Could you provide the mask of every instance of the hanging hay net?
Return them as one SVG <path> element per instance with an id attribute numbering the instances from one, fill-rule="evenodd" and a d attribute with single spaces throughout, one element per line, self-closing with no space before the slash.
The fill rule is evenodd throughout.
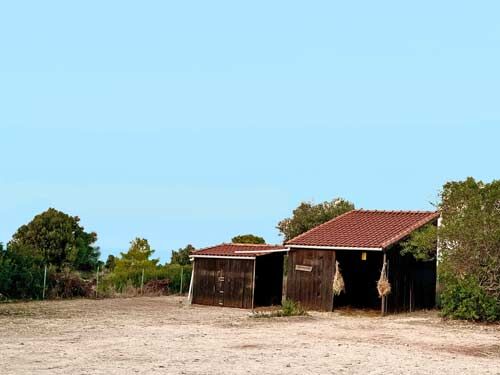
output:
<path id="1" fill-rule="evenodd" d="M 338 260 L 337 262 L 336 260 L 335 267 L 335 273 L 333 283 L 333 294 L 337 296 L 341 294 L 339 293 L 345 292 L 345 285 L 343 277 L 340 271 L 339 264 Z"/>
<path id="2" fill-rule="evenodd" d="M 388 263 L 384 262 L 381 272 L 380 278 L 379 279 L 377 283 L 377 287 L 378 293 L 380 298 L 386 296 L 391 293 L 391 285 L 388 280 L 387 275 L 387 264 Z"/>

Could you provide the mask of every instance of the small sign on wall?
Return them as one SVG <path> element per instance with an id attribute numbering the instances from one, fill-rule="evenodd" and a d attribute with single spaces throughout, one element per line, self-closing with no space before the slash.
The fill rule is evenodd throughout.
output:
<path id="1" fill-rule="evenodd" d="M 300 265 L 296 265 L 295 268 L 295 270 L 300 271 L 311 272 L 312 270 L 312 266 Z"/>

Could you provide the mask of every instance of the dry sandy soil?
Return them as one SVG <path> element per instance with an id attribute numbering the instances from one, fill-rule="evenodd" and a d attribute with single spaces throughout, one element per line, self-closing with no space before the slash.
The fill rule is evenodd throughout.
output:
<path id="1" fill-rule="evenodd" d="M 236 309 L 185 305 L 185 300 L 178 297 L 144 297 L 129 299 L 81 300 L 0 304 L 0 374 L 114 374 L 149 373 L 178 374 L 338 374 L 346 373 L 373 374 L 500 374 L 500 326 L 441 321 L 434 311 L 384 317 L 358 312 L 314 313 L 306 317 L 280 318 L 252 318 L 249 311 Z"/>

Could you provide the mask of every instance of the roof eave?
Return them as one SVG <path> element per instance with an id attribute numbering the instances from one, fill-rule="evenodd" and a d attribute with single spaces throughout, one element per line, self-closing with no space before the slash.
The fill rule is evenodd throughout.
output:
<path id="1" fill-rule="evenodd" d="M 384 249 L 381 247 L 358 247 L 336 246 L 314 245 L 289 244 L 287 245 L 290 249 L 295 248 L 317 249 L 330 250 L 350 250 L 371 251 L 381 251 Z"/>
<path id="2" fill-rule="evenodd" d="M 241 259 L 254 260 L 257 258 L 254 256 L 243 256 L 225 255 L 191 255 L 190 258 L 195 258 L 193 259 L 200 258 L 211 258 L 230 259 Z"/>

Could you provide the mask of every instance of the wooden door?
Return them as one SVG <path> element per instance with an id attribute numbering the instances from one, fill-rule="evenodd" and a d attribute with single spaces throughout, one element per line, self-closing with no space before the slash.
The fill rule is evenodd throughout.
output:
<path id="1" fill-rule="evenodd" d="M 301 303 L 306 308 L 316 310 L 331 311 L 333 306 L 333 294 L 332 287 L 335 265 L 335 251 L 325 250 L 298 249 L 290 251 L 288 262 L 287 289 L 287 297 Z"/>

